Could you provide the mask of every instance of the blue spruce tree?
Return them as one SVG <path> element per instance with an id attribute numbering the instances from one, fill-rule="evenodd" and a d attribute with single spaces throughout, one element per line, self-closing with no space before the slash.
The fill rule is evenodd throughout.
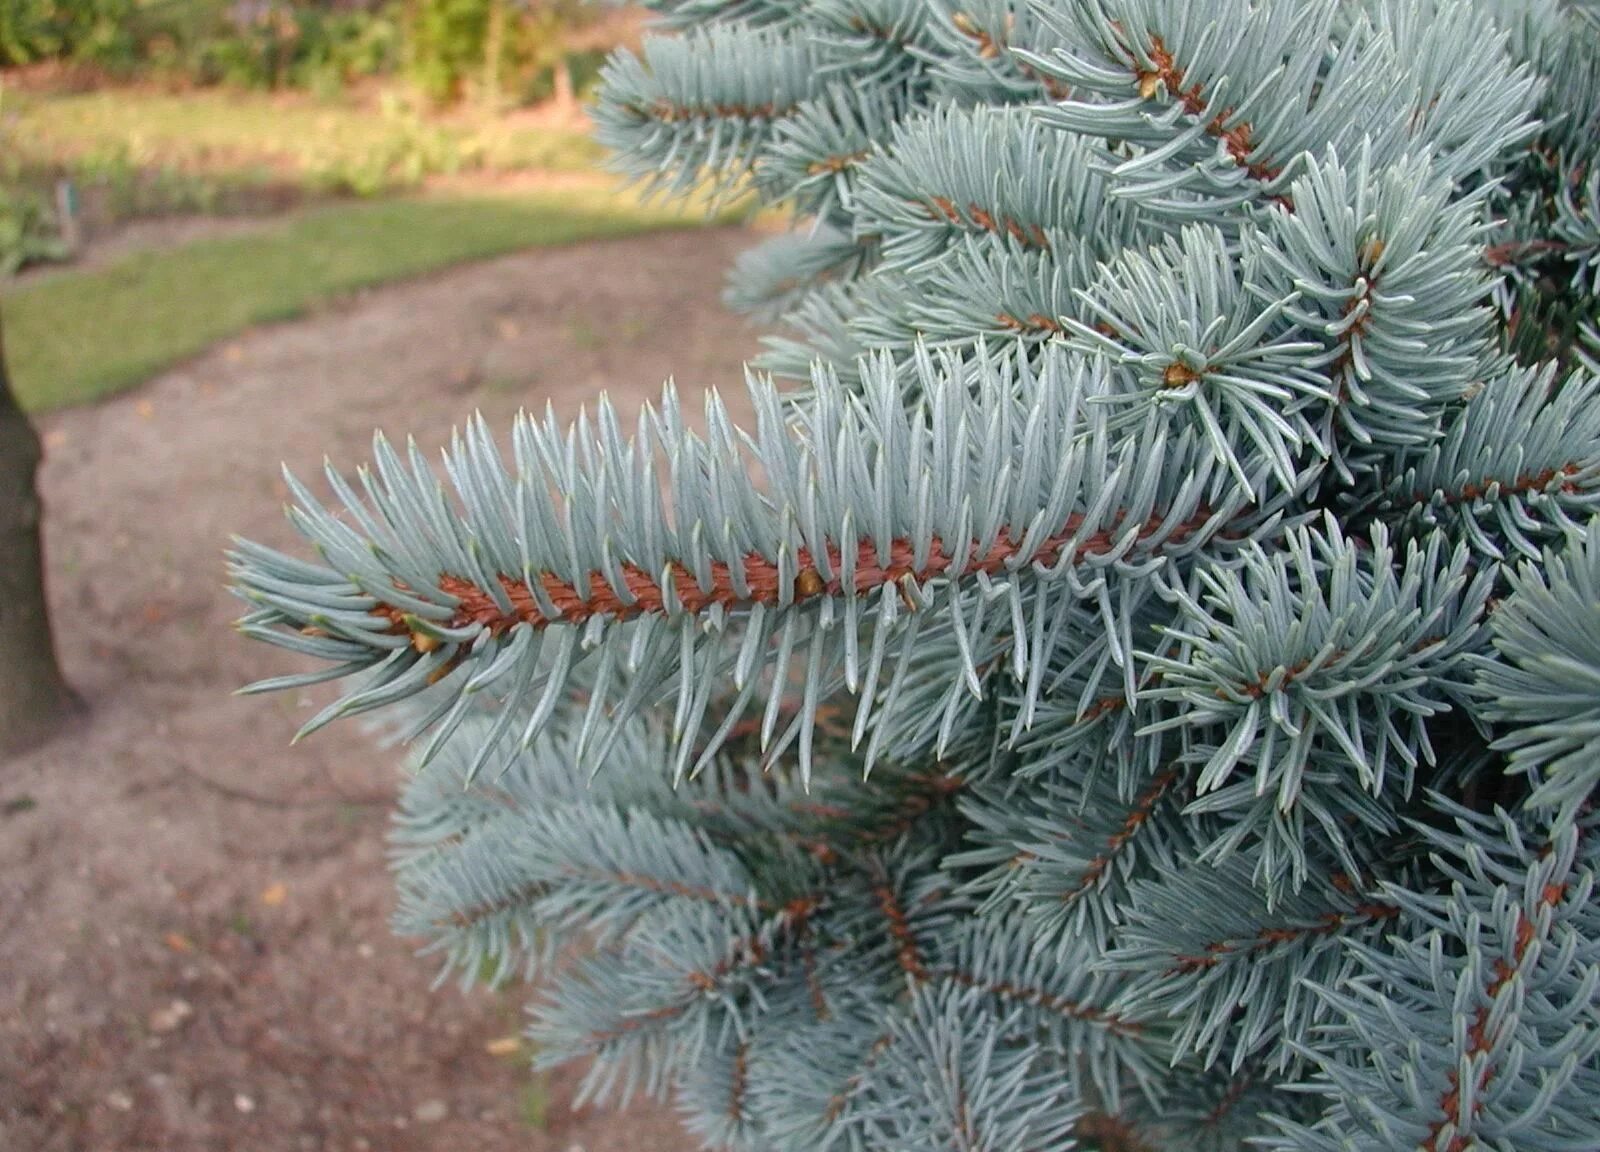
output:
<path id="1" fill-rule="evenodd" d="M 659 0 L 661 33 L 608 65 L 597 123 L 624 170 L 667 192 L 754 190 L 798 219 L 733 270 L 729 301 L 785 325 L 749 375 L 757 426 L 737 430 L 713 393 L 698 436 L 672 390 L 627 433 L 605 400 L 570 427 L 524 417 L 511 429 L 509 469 L 480 419 L 458 435 L 439 478 L 419 452 L 376 441 L 372 468 L 327 478 L 340 511 L 290 481 L 312 562 L 239 541 L 231 559 L 244 633 L 319 659 L 318 670 L 255 689 L 356 678 L 308 727 L 391 705 L 418 752 L 396 827 L 399 932 L 427 939 L 449 973 L 547 980 L 530 1026 L 548 1060 L 591 1056 L 590 1097 L 669 1096 L 707 1147 L 758 1150 L 1351 1149 L 1600 1150 L 1600 467 L 1600 22 L 1592 5 L 1538 0 Z"/>

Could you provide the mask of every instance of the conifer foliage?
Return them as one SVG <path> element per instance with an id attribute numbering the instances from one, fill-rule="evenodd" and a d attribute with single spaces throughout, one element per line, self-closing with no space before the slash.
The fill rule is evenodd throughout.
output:
<path id="1" fill-rule="evenodd" d="M 698 434 L 671 390 L 628 431 L 605 401 L 571 426 L 524 416 L 510 431 L 510 466 L 481 420 L 467 424 L 436 472 L 417 450 L 376 440 L 372 467 L 327 475 L 334 506 L 293 480 L 293 516 L 315 560 L 238 542 L 231 561 L 246 633 L 319 659 L 317 670 L 256 689 L 353 677 L 340 700 L 306 726 L 386 707 L 418 750 L 397 823 L 398 922 L 464 979 L 544 978 L 530 1028 L 546 1060 L 592 1056 L 588 1095 L 671 1097 L 707 1147 L 737 1149 L 1276 1149 L 1568 1150 L 1600 1148 L 1600 347 L 1600 24 L 1591 5 L 1544 0 L 659 0 L 660 32 L 608 66 L 597 121 L 623 170 L 667 192 L 753 188 L 798 220 L 733 270 L 729 301 L 785 324 L 749 377 L 757 426 L 736 430 L 714 393 Z"/>

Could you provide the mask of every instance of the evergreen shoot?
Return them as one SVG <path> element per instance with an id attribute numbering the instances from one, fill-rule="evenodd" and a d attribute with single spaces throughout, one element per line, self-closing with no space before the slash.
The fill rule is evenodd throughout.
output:
<path id="1" fill-rule="evenodd" d="M 658 33 L 607 66 L 596 120 L 622 171 L 668 194 L 749 191 L 794 211 L 795 227 L 738 262 L 728 300 L 783 327 L 748 373 L 756 426 L 736 429 L 715 392 L 696 433 L 675 390 L 629 424 L 603 399 L 572 424 L 523 415 L 502 440 L 475 418 L 435 464 L 379 436 L 370 467 L 325 476 L 331 501 L 291 478 L 292 516 L 315 556 L 299 559 L 240 540 L 230 556 L 244 633 L 316 659 L 316 670 L 252 686 L 257 691 L 341 679 L 344 694 L 305 727 L 384 708 L 415 753 L 394 833 L 398 928 L 464 980 L 539 979 L 530 1028 L 545 1061 L 590 1057 L 586 1098 L 667 1097 L 707 1148 L 744 1150 L 1373 1150 L 1571 1152 L 1600 1148 L 1600 14 L 1571 0 L 658 0 Z"/>

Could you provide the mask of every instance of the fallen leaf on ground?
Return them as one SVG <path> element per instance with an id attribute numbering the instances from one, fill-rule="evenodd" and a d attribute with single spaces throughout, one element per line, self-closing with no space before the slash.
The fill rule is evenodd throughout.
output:
<path id="1" fill-rule="evenodd" d="M 497 1056 L 506 1056 L 516 1054 L 521 1049 L 521 1039 L 517 1036 L 507 1036 L 490 1041 L 485 1047 L 487 1053 Z"/>
<path id="2" fill-rule="evenodd" d="M 271 907 L 281 906 L 287 900 L 287 886 L 281 882 L 275 882 L 262 891 L 260 898 L 262 904 Z"/>
<path id="3" fill-rule="evenodd" d="M 177 932 L 169 932 L 164 936 L 164 941 L 168 948 L 174 952 L 181 953 L 189 953 L 194 951 L 195 946 L 189 938 Z"/>

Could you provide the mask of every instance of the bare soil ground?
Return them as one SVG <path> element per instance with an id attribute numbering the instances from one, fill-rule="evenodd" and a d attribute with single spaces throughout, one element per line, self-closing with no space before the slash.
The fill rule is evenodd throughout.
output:
<path id="1" fill-rule="evenodd" d="M 668 1110 L 572 1111 L 574 1068 L 537 1084 L 524 1061 L 492 1044 L 519 1031 L 524 994 L 429 990 L 435 967 L 387 931 L 392 899 L 383 841 L 399 766 L 352 721 L 289 748 L 289 736 L 328 692 L 234 699 L 231 688 L 304 665 L 229 630 L 241 606 L 225 592 L 222 553 L 231 532 L 290 547 L 278 462 L 314 478 L 325 454 L 350 468 L 366 459 L 375 426 L 435 450 L 475 407 L 503 430 L 520 405 L 572 414 L 602 386 L 626 402 L 658 394 L 661 380 L 738 389 L 740 362 L 757 349 L 756 332 L 718 304 L 722 270 L 753 235 L 727 230 L 670 234 L 517 255 L 354 299 L 302 322 L 255 331 L 115 400 L 42 420 L 49 581 L 65 669 L 93 708 L 80 728 L 33 755 L 0 766 L 0 1149 L 48 1152 L 509 1149 L 525 1152 L 666 1152 L 693 1147 Z"/>

